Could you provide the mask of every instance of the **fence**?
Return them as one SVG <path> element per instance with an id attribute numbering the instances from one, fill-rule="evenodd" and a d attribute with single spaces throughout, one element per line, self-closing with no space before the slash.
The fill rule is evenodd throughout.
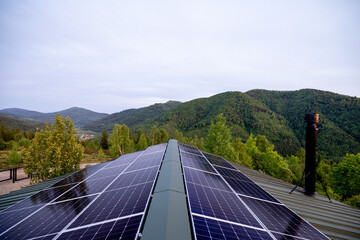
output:
<path id="1" fill-rule="evenodd" d="M 11 168 L 0 170 L 0 182 L 10 180 L 12 179 L 12 182 L 15 183 L 17 181 L 23 180 L 28 178 L 28 176 L 22 171 L 19 175 L 20 178 L 18 178 L 18 169 L 20 169 L 24 168 L 24 166 L 20 166 L 22 167 Z M 9 171 L 9 178 L 2 179 L 7 175 L 2 173 L 7 171 Z"/>

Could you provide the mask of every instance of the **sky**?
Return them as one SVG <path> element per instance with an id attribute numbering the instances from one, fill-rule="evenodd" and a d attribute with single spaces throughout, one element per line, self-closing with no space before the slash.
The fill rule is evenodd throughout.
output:
<path id="1" fill-rule="evenodd" d="M 297 90 L 305 88 L 312 88 L 360 97 L 360 1 L 356 0 L 283 0 L 264 1 L 220 0 L 147 1 L 137 0 L 63 0 L 59 1 L 37 0 L 0 0 L 0 109 L 16 107 L 43 112 L 54 112 L 76 106 L 99 112 L 112 113 L 131 108 L 138 108 L 174 100 L 183 102 L 202 97 L 207 97 L 226 91 L 239 91 L 244 92 L 254 89 L 281 90 Z"/>

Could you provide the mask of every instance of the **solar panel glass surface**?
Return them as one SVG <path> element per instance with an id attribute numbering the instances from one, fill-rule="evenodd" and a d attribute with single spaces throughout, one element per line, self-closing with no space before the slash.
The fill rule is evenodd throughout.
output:
<path id="1" fill-rule="evenodd" d="M 202 152 L 207 159 L 208 159 L 211 164 L 220 166 L 232 169 L 236 169 L 236 168 L 224 159 L 222 157 L 211 154 L 206 152 Z"/>
<path id="2" fill-rule="evenodd" d="M 204 239 L 229 239 L 236 240 L 234 239 L 255 240 L 266 240 L 273 239 L 269 234 L 269 233 L 262 229 L 257 229 L 239 225 L 233 224 L 226 222 L 213 219 L 196 216 L 194 216 L 194 223 L 196 238 L 199 240 Z"/>
<path id="3" fill-rule="evenodd" d="M 210 172 L 216 173 L 216 171 L 214 169 L 207 161 L 203 156 L 191 154 L 192 153 L 181 152 L 180 155 L 181 155 L 181 159 L 183 166 L 187 166 L 188 167 L 197 169 Z"/>
<path id="4" fill-rule="evenodd" d="M 285 206 L 277 204 L 266 202 L 245 197 L 241 197 L 243 200 L 257 216 L 265 225 L 269 230 L 280 233 L 294 236 L 301 237 L 308 239 L 329 239 L 326 237 L 316 229 L 293 212 Z"/>

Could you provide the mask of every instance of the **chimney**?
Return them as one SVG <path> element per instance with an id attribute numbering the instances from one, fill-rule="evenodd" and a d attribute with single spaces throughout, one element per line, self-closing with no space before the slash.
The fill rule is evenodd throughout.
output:
<path id="1" fill-rule="evenodd" d="M 317 130 L 316 123 L 319 123 L 319 114 L 305 114 L 305 122 L 307 122 L 306 133 L 306 147 L 305 152 L 306 150 L 305 169 L 305 193 L 309 195 L 313 195 L 315 192 L 316 169 L 316 142 Z"/>

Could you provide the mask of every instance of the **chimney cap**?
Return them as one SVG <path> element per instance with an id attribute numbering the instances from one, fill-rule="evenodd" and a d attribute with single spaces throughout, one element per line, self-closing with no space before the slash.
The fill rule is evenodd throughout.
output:
<path id="1" fill-rule="evenodd" d="M 305 114 L 305 122 L 312 123 L 319 123 L 319 114 Z"/>

